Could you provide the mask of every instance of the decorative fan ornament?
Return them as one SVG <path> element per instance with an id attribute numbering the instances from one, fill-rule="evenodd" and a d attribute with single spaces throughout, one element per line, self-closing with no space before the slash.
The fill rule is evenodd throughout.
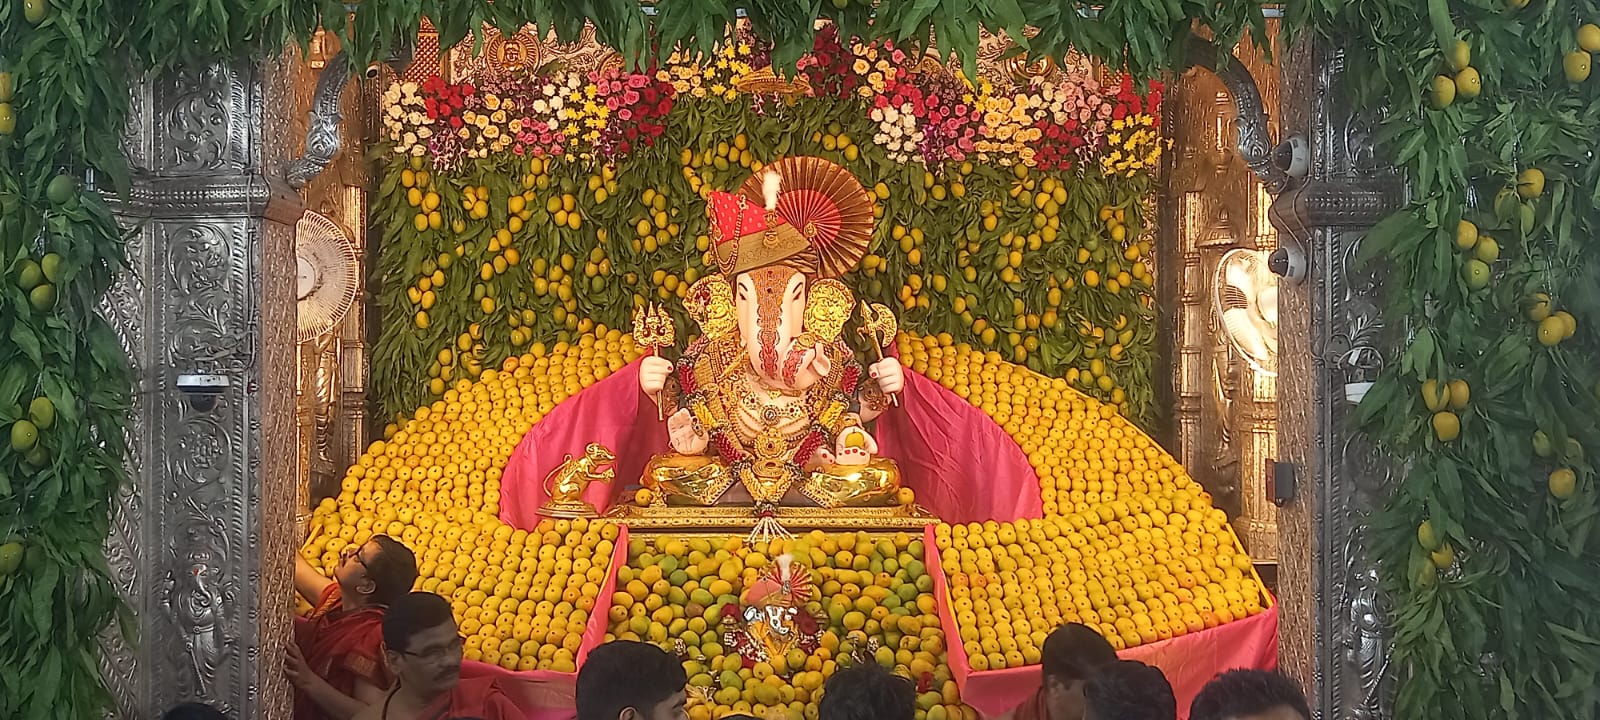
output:
<path id="1" fill-rule="evenodd" d="M 332 331 L 344 317 L 355 301 L 358 283 L 358 264 L 354 247 L 341 227 L 325 216 L 308 210 L 297 223 L 296 236 L 298 341 L 305 341 Z"/>
<path id="2" fill-rule="evenodd" d="M 787 157 L 763 168 L 775 171 L 782 177 L 781 191 L 778 196 L 776 213 L 800 231 L 807 238 L 819 257 L 819 277 L 839 277 L 854 268 L 867 253 L 873 230 L 873 198 L 855 176 L 841 166 L 818 157 Z M 762 173 L 755 173 L 741 187 L 739 192 L 757 206 L 764 204 Z"/>
<path id="3" fill-rule="evenodd" d="M 1244 249 L 1233 249 L 1224 254 L 1216 270 L 1213 295 L 1218 315 L 1231 345 L 1256 372 L 1273 378 L 1277 375 L 1278 351 L 1277 277 L 1269 271 L 1266 252 Z"/>

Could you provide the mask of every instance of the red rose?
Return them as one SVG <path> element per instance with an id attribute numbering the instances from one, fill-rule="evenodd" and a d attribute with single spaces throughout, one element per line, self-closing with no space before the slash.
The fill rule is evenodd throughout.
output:
<path id="1" fill-rule="evenodd" d="M 1125 118 L 1127 114 L 1127 111 L 1125 106 L 1119 104 L 1113 109 L 1112 114 L 1113 119 L 1119 120 Z"/>
<path id="2" fill-rule="evenodd" d="M 461 117 L 457 116 L 453 116 L 449 118 L 449 123 L 451 128 L 456 129 L 463 127 L 464 123 Z"/>

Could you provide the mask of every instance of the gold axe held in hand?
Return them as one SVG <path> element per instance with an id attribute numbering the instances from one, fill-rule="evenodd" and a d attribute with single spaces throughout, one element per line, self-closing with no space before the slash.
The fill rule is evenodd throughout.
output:
<path id="1" fill-rule="evenodd" d="M 860 302 L 861 325 L 856 331 L 870 340 L 879 362 L 885 358 L 884 351 L 894 340 L 898 332 L 898 324 L 896 316 L 883 304 Z M 890 404 L 899 407 L 898 393 L 889 395 Z"/>
<path id="2" fill-rule="evenodd" d="M 661 349 L 674 344 L 676 334 L 675 323 L 664 307 L 653 303 L 636 307 L 632 320 L 632 331 L 635 342 L 653 355 L 659 356 Z M 658 401 L 658 421 L 664 420 L 664 404 Z"/>

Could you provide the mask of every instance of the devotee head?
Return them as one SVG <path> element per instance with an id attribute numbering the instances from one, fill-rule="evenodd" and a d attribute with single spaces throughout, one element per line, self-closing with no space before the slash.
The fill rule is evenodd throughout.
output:
<path id="1" fill-rule="evenodd" d="M 383 637 L 387 662 L 402 686 L 424 698 L 435 697 L 452 690 L 458 681 L 463 655 L 463 643 L 449 602 L 436 594 L 427 592 L 411 592 L 390 603 L 383 619 Z"/>
<path id="2" fill-rule="evenodd" d="M 340 564 L 335 571 L 335 577 L 345 598 L 358 597 L 368 604 L 389 605 L 411 590 L 417 578 L 417 567 L 414 553 L 403 544 L 386 535 L 374 535 L 367 543 L 347 549 Z"/>
<path id="3" fill-rule="evenodd" d="M 225 714 L 209 705 L 196 702 L 186 702 L 173 707 L 162 716 L 162 720 L 229 720 Z"/>
<path id="4" fill-rule="evenodd" d="M 892 674 L 875 663 L 867 663 L 838 671 L 825 682 L 818 708 L 818 720 L 912 720 L 915 714 L 916 692 L 910 680 Z"/>
<path id="5" fill-rule="evenodd" d="M 1160 670 L 1140 662 L 1123 660 L 1105 665 L 1090 679 L 1085 688 L 1086 713 L 1085 720 L 1174 720 L 1176 716 L 1176 700 L 1170 684 Z"/>
<path id="6" fill-rule="evenodd" d="M 1116 661 L 1115 649 L 1096 631 L 1079 623 L 1067 623 L 1057 628 L 1046 638 L 1041 655 L 1042 684 L 1049 720 L 1082 720 L 1084 713 L 1084 688 L 1089 679 L 1103 666 Z"/>
<path id="7" fill-rule="evenodd" d="M 680 661 L 653 645 L 629 641 L 616 641 L 601 645 L 592 651 L 581 666 L 576 683 L 577 720 L 685 720 L 686 687 L 688 680 Z"/>
<path id="8" fill-rule="evenodd" d="M 1281 673 L 1257 670 L 1234 670 L 1218 676 L 1209 682 L 1192 701 L 1190 713 L 1191 720 L 1310 720 L 1312 716 L 1305 695 L 1297 683 Z"/>

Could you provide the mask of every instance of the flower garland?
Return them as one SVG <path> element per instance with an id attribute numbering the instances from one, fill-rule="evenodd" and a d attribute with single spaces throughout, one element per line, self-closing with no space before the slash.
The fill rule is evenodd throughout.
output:
<path id="1" fill-rule="evenodd" d="M 1073 76 L 1057 81 L 1036 81 L 1014 94 L 999 94 L 986 80 L 975 85 L 958 72 L 925 69 L 921 57 L 884 42 L 845 44 L 831 26 L 818 33 L 814 52 L 800 60 L 797 67 L 817 97 L 860 100 L 878 129 L 871 138 L 893 161 L 934 166 L 976 159 L 1055 171 L 1089 167 L 1109 176 L 1133 176 L 1155 170 L 1166 145 L 1157 128 L 1162 86 L 1154 81 L 1142 96 L 1125 75 L 1117 85 L 1103 87 L 1091 77 Z M 570 156 L 611 161 L 657 142 L 677 98 L 759 103 L 760 97 L 739 90 L 739 80 L 765 67 L 767 52 L 747 39 L 735 36 L 709 58 L 673 54 L 666 65 L 639 73 L 613 69 L 581 75 L 567 70 L 539 76 L 450 85 L 436 76 L 421 84 L 399 82 L 383 93 L 385 137 L 396 154 L 430 158 L 447 171 L 467 160 L 508 152 L 520 156 Z"/>

